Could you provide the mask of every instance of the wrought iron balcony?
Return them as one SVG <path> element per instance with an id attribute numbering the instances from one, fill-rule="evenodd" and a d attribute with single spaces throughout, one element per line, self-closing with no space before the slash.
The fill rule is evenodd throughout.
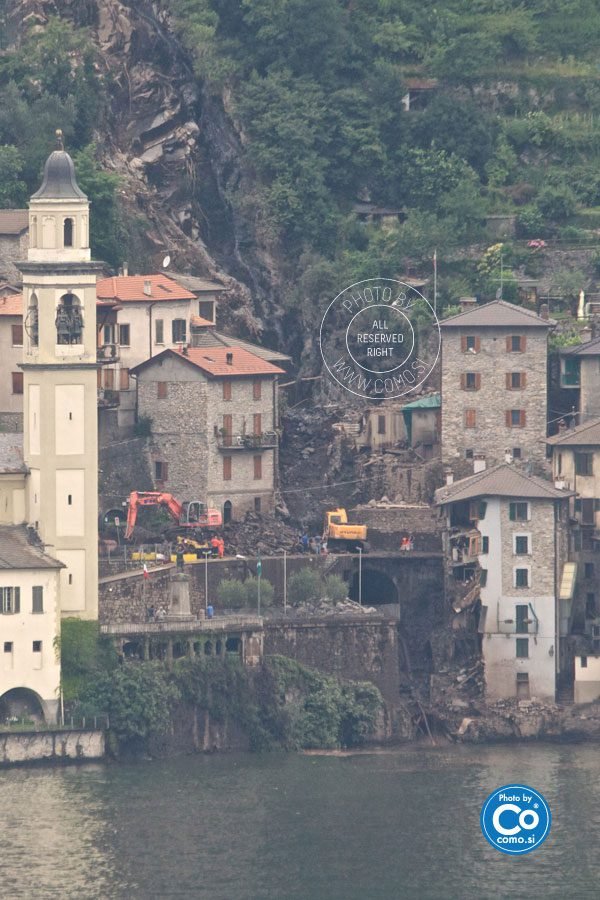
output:
<path id="1" fill-rule="evenodd" d="M 227 452 L 234 451 L 248 451 L 268 449 L 277 447 L 278 442 L 277 433 L 272 431 L 255 434 L 230 434 L 226 432 L 217 432 L 217 439 L 218 448 Z"/>
<path id="2" fill-rule="evenodd" d="M 97 348 L 97 362 L 104 365 L 118 362 L 120 354 L 119 353 L 119 345 L 115 343 L 105 343 L 105 344 Z"/>

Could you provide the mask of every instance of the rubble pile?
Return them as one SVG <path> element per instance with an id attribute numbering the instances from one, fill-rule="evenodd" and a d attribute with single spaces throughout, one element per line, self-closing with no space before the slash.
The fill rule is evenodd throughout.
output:
<path id="1" fill-rule="evenodd" d="M 298 529 L 291 526 L 276 516 L 270 516 L 252 513 L 247 513 L 243 521 L 224 525 L 222 531 L 222 536 L 225 542 L 225 551 L 228 556 L 241 555 L 251 557 L 275 555 L 285 550 L 289 552 L 299 552 Z"/>
<path id="2" fill-rule="evenodd" d="M 347 599 L 336 603 L 327 598 L 317 599 L 319 600 L 308 601 L 293 607 L 288 607 L 288 617 L 304 618 L 308 616 L 322 617 L 327 616 L 335 617 L 340 616 L 359 616 L 377 614 L 379 611 L 374 607 L 361 605 L 354 601 Z"/>

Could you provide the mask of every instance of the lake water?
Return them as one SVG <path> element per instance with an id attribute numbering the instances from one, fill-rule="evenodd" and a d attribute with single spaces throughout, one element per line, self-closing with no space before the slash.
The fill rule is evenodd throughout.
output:
<path id="1" fill-rule="evenodd" d="M 387 900 L 398 898 L 584 898 L 600 896 L 600 745 L 522 745 L 431 749 L 422 747 L 340 757 L 285 754 L 196 756 L 162 762 L 41 769 L 13 769 L 0 773 L 0 894 L 1 898 L 104 900 L 127 898 L 207 898 L 221 900 Z M 512 859 L 488 846 L 479 829 L 481 803 L 494 788 L 513 781 L 527 784 L 544 793 L 553 814 L 552 832 L 543 846 L 528 856 Z"/>

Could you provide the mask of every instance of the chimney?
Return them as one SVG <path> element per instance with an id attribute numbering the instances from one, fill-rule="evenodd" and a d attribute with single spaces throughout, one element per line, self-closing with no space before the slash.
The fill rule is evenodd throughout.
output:
<path id="1" fill-rule="evenodd" d="M 475 454 L 473 461 L 473 470 L 475 475 L 476 474 L 486 470 L 486 460 L 485 455 L 481 454 Z"/>
<path id="2" fill-rule="evenodd" d="M 593 316 L 591 322 L 591 334 L 592 340 L 600 336 L 600 330 L 599 326 L 600 324 L 597 316 Z"/>
<path id="3" fill-rule="evenodd" d="M 544 320 L 548 320 L 549 318 L 549 307 L 547 303 L 543 303 L 540 307 L 539 313 L 540 317 Z"/>
<path id="4" fill-rule="evenodd" d="M 592 338 L 592 329 L 586 325 L 582 330 L 579 335 L 580 341 L 583 343 L 591 342 Z"/>
<path id="5" fill-rule="evenodd" d="M 146 296 L 152 296 L 152 284 L 151 280 L 144 280 L 144 282 L 143 291 Z"/>
<path id="6" fill-rule="evenodd" d="M 450 485 L 453 483 L 454 479 L 454 475 L 451 469 L 450 470 L 449 468 L 444 470 L 445 479 L 446 485 Z"/>
<path id="7" fill-rule="evenodd" d="M 122 268 L 123 276 L 128 276 L 128 262 L 126 261 L 124 261 L 122 265 Z"/>
<path id="8" fill-rule="evenodd" d="M 229 351 L 226 355 L 226 364 L 230 366 L 234 365 L 233 364 L 233 353 Z"/>
<path id="9" fill-rule="evenodd" d="M 465 312 L 473 308 L 477 303 L 476 297 L 471 296 L 459 297 L 459 304 L 462 312 Z"/>
<path id="10" fill-rule="evenodd" d="M 511 452 L 508 448 L 506 448 L 504 453 L 505 463 L 510 464 L 513 462 L 513 456 Z"/>

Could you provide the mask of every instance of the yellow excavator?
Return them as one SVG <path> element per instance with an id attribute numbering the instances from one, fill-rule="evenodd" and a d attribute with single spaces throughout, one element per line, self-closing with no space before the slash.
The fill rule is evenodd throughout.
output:
<path id="1" fill-rule="evenodd" d="M 327 541 L 328 550 L 337 550 L 355 551 L 361 550 L 366 552 L 369 548 L 367 542 L 367 525 L 349 524 L 346 510 L 342 508 L 326 511 L 323 536 Z"/>

